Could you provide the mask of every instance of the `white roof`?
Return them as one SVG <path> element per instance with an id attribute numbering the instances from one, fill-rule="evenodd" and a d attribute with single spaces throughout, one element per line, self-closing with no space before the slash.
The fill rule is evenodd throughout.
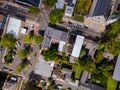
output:
<path id="1" fill-rule="evenodd" d="M 120 55 L 119 55 L 117 60 L 113 74 L 113 79 L 120 81 Z"/>
<path id="2" fill-rule="evenodd" d="M 57 0 L 56 7 L 56 9 L 63 9 L 65 1 L 66 0 Z"/>
<path id="3" fill-rule="evenodd" d="M 60 41 L 58 49 L 59 52 L 63 52 L 64 47 L 65 43 L 64 41 Z"/>
<path id="4" fill-rule="evenodd" d="M 13 34 L 15 38 L 16 37 L 18 36 L 21 23 L 21 20 L 10 17 L 8 24 L 7 31 L 7 33 Z"/>
<path id="5" fill-rule="evenodd" d="M 21 34 L 26 34 L 26 29 L 25 28 L 21 28 L 21 32 L 20 30 Z"/>
<path id="6" fill-rule="evenodd" d="M 37 59 L 39 60 L 37 64 L 36 65 L 35 74 L 42 75 L 43 76 L 50 77 L 53 70 L 54 65 L 54 61 L 45 62 L 47 61 L 45 61 L 43 56 L 42 55 Z"/>
<path id="7" fill-rule="evenodd" d="M 73 50 L 71 56 L 75 57 L 79 57 L 79 56 L 82 46 L 84 39 L 84 37 L 79 35 L 78 34 L 73 48 Z"/>

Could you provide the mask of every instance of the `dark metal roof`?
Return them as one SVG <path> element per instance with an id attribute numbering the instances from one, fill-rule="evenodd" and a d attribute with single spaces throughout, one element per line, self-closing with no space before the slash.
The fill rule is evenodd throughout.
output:
<path id="1" fill-rule="evenodd" d="M 97 16 L 104 15 L 106 18 L 108 14 L 109 10 L 110 12 L 111 1 L 113 0 L 98 0 L 95 10 L 93 16 Z"/>
<path id="2" fill-rule="evenodd" d="M 16 0 L 18 1 L 32 5 L 38 7 L 40 3 L 40 0 Z"/>

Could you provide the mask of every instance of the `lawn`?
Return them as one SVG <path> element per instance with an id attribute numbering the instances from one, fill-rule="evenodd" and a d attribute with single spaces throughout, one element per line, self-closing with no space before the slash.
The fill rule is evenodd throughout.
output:
<path id="1" fill-rule="evenodd" d="M 79 14 L 86 15 L 86 14 L 88 11 L 92 3 L 92 0 L 78 0 L 76 5 L 75 12 L 75 13 Z"/>
<path id="2" fill-rule="evenodd" d="M 74 20 L 82 22 L 84 21 L 84 16 L 82 16 L 75 14 L 73 17 Z"/>
<path id="3" fill-rule="evenodd" d="M 81 75 L 82 71 L 81 67 L 78 65 L 74 65 L 73 67 L 75 74 L 75 76 L 73 76 L 77 79 L 79 79 Z"/>
<path id="4" fill-rule="evenodd" d="M 118 81 L 115 80 L 111 78 L 109 78 L 107 82 L 107 90 L 116 90 L 118 82 Z"/>

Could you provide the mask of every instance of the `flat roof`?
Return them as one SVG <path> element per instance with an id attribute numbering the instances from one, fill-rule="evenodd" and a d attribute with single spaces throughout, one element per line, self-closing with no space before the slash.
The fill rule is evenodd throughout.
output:
<path id="1" fill-rule="evenodd" d="M 18 19 L 10 17 L 7 28 L 7 33 L 13 34 L 15 38 L 16 37 L 18 36 L 21 24 L 22 21 Z"/>
<path id="2" fill-rule="evenodd" d="M 51 77 L 51 76 L 53 69 L 54 65 L 54 61 L 49 61 L 47 62 L 43 59 L 45 58 L 41 55 L 38 59 L 38 61 L 36 65 L 35 72 L 35 74 L 42 75 L 42 76 Z"/>
<path id="3" fill-rule="evenodd" d="M 56 7 L 58 9 L 63 9 L 65 1 L 66 0 L 57 0 Z"/>
<path id="4" fill-rule="evenodd" d="M 64 47 L 65 43 L 64 41 L 60 41 L 58 49 L 59 52 L 63 52 Z"/>
<path id="5" fill-rule="evenodd" d="M 82 46 L 84 39 L 84 37 L 79 35 L 77 35 L 75 43 L 73 49 L 71 56 L 75 57 L 79 57 Z"/>
<path id="6" fill-rule="evenodd" d="M 116 81 L 120 81 L 120 54 L 117 59 L 117 60 L 113 74 L 113 79 L 118 80 Z"/>

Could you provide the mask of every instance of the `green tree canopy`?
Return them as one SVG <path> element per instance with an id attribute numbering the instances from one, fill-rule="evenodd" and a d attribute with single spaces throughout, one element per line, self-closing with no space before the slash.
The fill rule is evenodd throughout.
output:
<path id="1" fill-rule="evenodd" d="M 30 13 L 34 15 L 38 15 L 40 13 L 40 9 L 39 8 L 34 6 L 30 6 L 29 9 Z"/>
<path id="2" fill-rule="evenodd" d="M 58 0 L 45 0 L 44 4 L 47 6 L 53 7 L 57 1 Z"/>
<path id="3" fill-rule="evenodd" d="M 58 55 L 58 50 L 57 52 L 58 45 L 54 44 L 55 45 L 51 45 L 51 46 L 47 51 L 43 51 L 43 55 L 46 61 L 53 60 L 55 60 L 56 59 Z"/>
<path id="4" fill-rule="evenodd" d="M 50 23 L 54 24 L 60 22 L 61 22 L 63 15 L 63 11 L 58 9 L 56 9 L 52 11 L 49 15 L 49 17 Z"/>
<path id="5" fill-rule="evenodd" d="M 34 37 L 32 35 L 28 34 L 29 35 L 25 35 L 24 38 L 24 43 L 27 44 L 31 43 L 34 39 Z"/>
<path id="6" fill-rule="evenodd" d="M 40 44 L 42 42 L 43 38 L 42 36 L 36 36 L 35 35 L 34 40 L 37 44 Z"/>
<path id="7" fill-rule="evenodd" d="M 12 34 L 5 34 L 1 40 L 1 43 L 4 48 L 8 47 L 6 48 L 11 49 L 15 46 L 15 44 L 16 40 Z"/>
<path id="8" fill-rule="evenodd" d="M 19 50 L 18 49 L 17 55 L 22 59 L 28 58 L 26 57 L 28 56 L 32 53 L 30 51 L 23 49 Z"/>
<path id="9" fill-rule="evenodd" d="M 90 60 L 88 57 L 87 59 L 85 58 L 79 60 L 80 65 L 83 69 L 84 70 L 88 71 L 89 72 L 93 72 L 96 68 L 96 64 L 92 61 L 94 60 Z"/>
<path id="10" fill-rule="evenodd" d="M 120 46 L 119 48 L 120 43 L 120 39 L 117 37 L 120 37 L 120 24 L 119 26 L 120 22 L 120 21 L 116 21 L 116 22 L 112 24 L 107 27 L 107 31 L 105 35 L 99 42 L 99 44 L 100 48 L 98 49 L 102 49 L 101 50 L 105 48 L 111 53 L 114 55 L 116 55 L 120 54 Z"/>
<path id="11" fill-rule="evenodd" d="M 30 80 L 32 81 L 28 81 L 25 85 L 25 86 L 24 90 L 40 90 L 37 86 L 37 85 L 39 82 L 35 80 Z"/>
<path id="12" fill-rule="evenodd" d="M 16 68 L 16 72 L 19 73 L 24 69 L 28 67 L 28 64 L 24 62 L 23 62 L 19 64 L 18 64 Z"/>

